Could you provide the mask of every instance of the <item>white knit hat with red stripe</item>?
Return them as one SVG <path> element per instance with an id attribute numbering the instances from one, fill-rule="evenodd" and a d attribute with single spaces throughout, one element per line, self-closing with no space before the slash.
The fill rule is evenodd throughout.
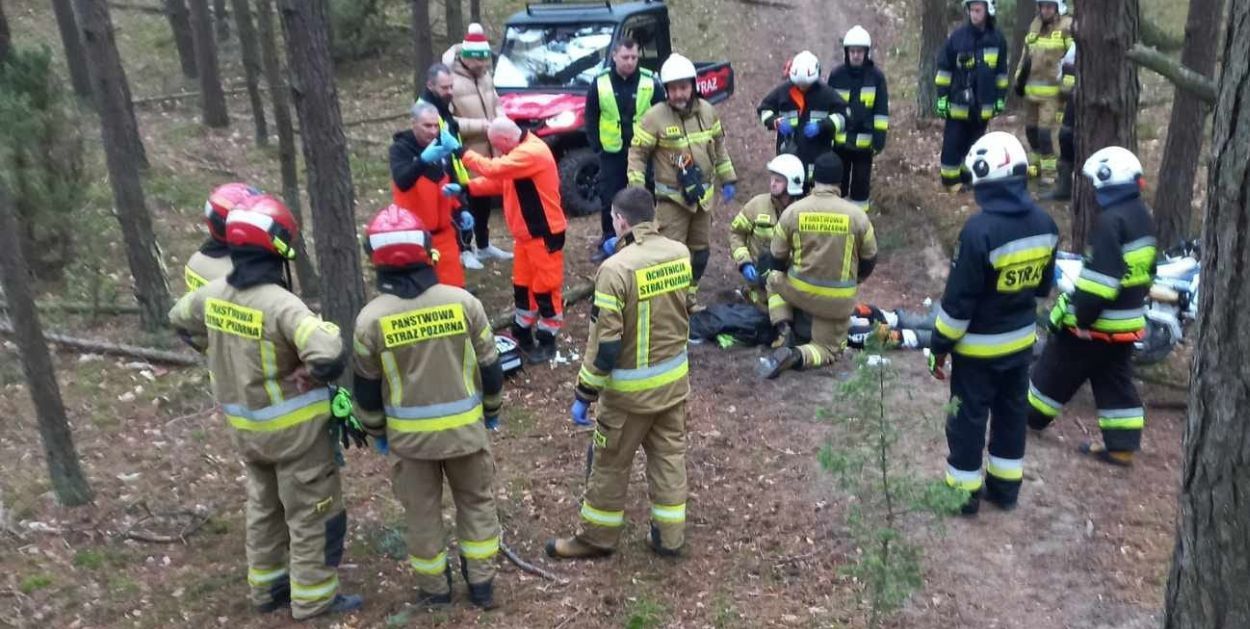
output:
<path id="1" fill-rule="evenodd" d="M 460 54 L 462 57 L 486 59 L 491 58 L 491 52 L 490 45 L 482 26 L 478 23 L 471 23 L 468 27 L 467 32 L 461 45 Z"/>

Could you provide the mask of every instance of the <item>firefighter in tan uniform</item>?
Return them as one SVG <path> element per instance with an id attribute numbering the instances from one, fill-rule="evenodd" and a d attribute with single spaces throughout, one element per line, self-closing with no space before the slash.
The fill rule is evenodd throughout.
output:
<path id="1" fill-rule="evenodd" d="M 692 255 L 693 281 L 689 289 L 689 302 L 693 306 L 698 283 L 707 268 L 709 258 L 711 214 L 714 208 L 713 177 L 721 182 L 724 202 L 732 202 L 736 193 L 736 174 L 724 142 L 724 134 L 719 116 L 712 105 L 699 97 L 695 90 L 696 71 L 692 62 L 678 54 L 672 54 L 662 66 L 660 77 L 665 86 L 667 101 L 651 107 L 637 125 L 629 153 L 627 179 L 630 186 L 645 187 L 648 166 L 652 167 L 657 201 L 656 218 L 660 234 L 687 245 Z"/>
<path id="2" fill-rule="evenodd" d="M 354 335 L 356 416 L 398 459 L 392 474 L 393 491 L 406 510 L 409 562 L 418 583 L 418 605 L 441 606 L 451 603 L 451 575 L 442 520 L 444 478 L 455 502 L 461 567 L 472 603 L 484 608 L 493 608 L 494 561 L 500 547 L 500 525 L 493 495 L 494 461 L 490 450 L 487 428 L 496 424 L 501 405 L 502 372 L 491 327 L 481 303 L 464 289 L 439 283 L 429 256 L 430 234 L 414 214 L 393 205 L 381 211 L 368 225 L 366 249 L 376 269 L 379 295 L 358 314 Z"/>
<path id="3" fill-rule="evenodd" d="M 686 295 L 693 276 L 687 247 L 657 233 L 653 198 L 645 189 L 630 187 L 618 193 L 613 202 L 614 227 L 619 235 L 615 253 L 603 263 L 596 274 L 591 333 L 578 379 L 572 413 L 575 424 L 588 425 L 589 404 L 599 401 L 591 467 L 581 510 L 581 527 L 575 536 L 548 541 L 547 554 L 557 558 L 585 558 L 611 554 L 616 548 L 624 522 L 624 507 L 632 460 L 640 444 L 646 454 L 646 468 L 651 504 L 650 547 L 664 557 L 679 555 L 684 543 L 687 492 L 685 402 L 689 393 L 687 351 L 689 324 Z"/>
<path id="4" fill-rule="evenodd" d="M 248 198 L 260 194 L 258 190 L 243 183 L 227 183 L 214 189 L 205 204 L 204 211 L 205 220 L 210 236 L 194 254 L 188 258 L 184 268 L 184 279 L 188 292 L 194 291 L 215 279 L 228 275 L 233 269 L 226 240 L 226 221 L 228 213 L 235 207 Z"/>
<path id="5" fill-rule="evenodd" d="M 747 285 L 745 289 L 739 289 L 748 302 L 763 307 L 767 301 L 759 266 L 761 257 L 769 252 L 776 222 L 782 212 L 792 203 L 802 197 L 806 178 L 806 167 L 796 155 L 782 154 L 769 161 L 767 168 L 770 174 L 769 192 L 755 196 L 746 203 L 730 224 L 729 240 L 732 257 Z"/>
<path id="6" fill-rule="evenodd" d="M 339 594 L 338 566 L 342 558 L 347 519 L 329 424 L 331 413 L 330 383 L 345 369 L 347 357 L 337 325 L 322 320 L 288 290 L 286 261 L 293 257 L 297 226 L 292 213 L 277 199 L 263 194 L 249 199 L 229 213 L 225 232 L 235 270 L 180 299 L 170 312 L 171 323 L 185 341 L 207 354 L 214 396 L 231 425 L 247 471 L 246 548 L 251 599 L 259 612 L 272 612 L 290 603 L 294 618 L 300 620 L 328 612 L 348 612 L 362 607 L 362 597 Z"/>
<path id="7" fill-rule="evenodd" d="M 1075 44 L 1073 19 L 1067 15 L 1066 0 L 1040 0 L 1037 4 L 1038 15 L 1032 22 L 1025 40 L 1024 55 L 1019 65 L 1015 79 L 1015 92 L 1026 99 L 1025 130 L 1030 149 L 1029 160 L 1029 177 L 1041 177 L 1045 180 L 1054 180 L 1057 175 L 1057 159 L 1053 131 L 1060 125 L 1062 107 L 1066 99 L 1061 82 L 1061 67 L 1066 51 Z"/>
<path id="8" fill-rule="evenodd" d="M 872 225 L 865 212 L 855 204 L 839 197 L 838 190 L 842 175 L 841 160 L 835 154 L 823 154 L 814 164 L 815 187 L 809 196 L 789 206 L 778 221 L 771 245 L 767 283 L 770 318 L 778 330 L 778 347 L 768 356 L 760 359 L 759 375 L 772 379 L 789 368 L 825 366 L 833 362 L 845 345 L 851 317 L 856 305 L 857 286 L 870 275 L 875 264 L 877 245 Z M 797 347 L 790 346 L 795 342 L 794 325 L 796 309 L 811 317 L 810 339 Z"/>

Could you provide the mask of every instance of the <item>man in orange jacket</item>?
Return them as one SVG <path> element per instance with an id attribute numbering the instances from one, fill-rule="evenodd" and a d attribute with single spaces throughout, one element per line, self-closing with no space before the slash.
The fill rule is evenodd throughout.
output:
<path id="1" fill-rule="evenodd" d="M 469 194 L 474 197 L 503 196 L 505 220 L 516 242 L 513 272 L 515 315 L 512 332 L 530 363 L 545 363 L 554 358 L 556 337 L 563 323 L 562 302 L 563 256 L 566 222 L 561 203 L 557 165 L 549 148 L 541 139 L 520 129 L 513 121 L 501 116 L 492 121 L 488 131 L 489 142 L 500 157 L 491 159 L 471 150 L 464 152 L 463 162 L 468 169 L 481 176 L 469 181 Z"/>
<path id="2" fill-rule="evenodd" d="M 441 189 L 452 181 L 449 175 L 451 168 L 446 157 L 459 145 L 449 136 L 450 142 L 445 144 L 441 139 L 439 112 L 434 105 L 420 101 L 412 107 L 412 129 L 394 134 L 389 153 L 392 176 L 392 203 L 415 214 L 431 232 L 433 247 L 438 253 L 434 266 L 439 282 L 461 288 L 465 287 L 465 276 L 460 257 L 457 230 L 472 230 L 474 218 L 461 209 L 458 197 L 445 195 Z"/>

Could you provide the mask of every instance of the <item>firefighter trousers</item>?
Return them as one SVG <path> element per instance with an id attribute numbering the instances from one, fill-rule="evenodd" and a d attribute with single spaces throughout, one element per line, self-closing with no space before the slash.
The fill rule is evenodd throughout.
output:
<path id="1" fill-rule="evenodd" d="M 600 548 L 613 549 L 617 546 L 624 522 L 624 509 L 630 473 L 635 453 L 640 445 L 646 454 L 646 473 L 651 503 L 651 524 L 658 532 L 661 545 L 667 549 L 680 549 L 684 544 L 687 493 L 686 452 L 686 416 L 684 399 L 661 412 L 640 414 L 625 411 L 602 399 L 597 408 L 596 427 L 593 437 L 593 458 L 580 513 L 581 523 L 577 536 L 581 541 Z"/>
<path id="2" fill-rule="evenodd" d="M 946 433 L 949 451 L 946 481 L 948 485 L 975 492 L 984 486 L 987 498 L 999 504 L 1010 505 L 1016 502 L 1022 480 L 1026 437 L 1028 374 L 1031 349 L 1007 356 L 985 359 L 953 354 L 950 382 L 953 411 L 947 418 Z M 983 452 L 985 448 L 987 423 L 989 429 L 988 458 L 984 483 L 982 477 Z"/>
<path id="3" fill-rule="evenodd" d="M 537 323 L 537 336 L 554 339 L 562 327 L 563 321 L 562 285 L 564 272 L 562 245 L 554 251 L 550 250 L 546 238 L 532 238 L 527 240 L 518 240 L 515 244 L 513 275 L 515 313 L 514 320 L 517 326 L 524 330 L 533 329 Z M 563 234 L 553 238 L 563 240 Z"/>
<path id="4" fill-rule="evenodd" d="M 1059 108 L 1061 104 L 1059 97 L 1040 100 L 1027 99 L 1025 103 L 1025 130 L 1031 153 L 1029 157 L 1031 174 L 1039 173 L 1045 177 L 1054 177 L 1057 165 L 1053 130 L 1058 126 L 1060 118 Z"/>
<path id="5" fill-rule="evenodd" d="M 420 590 L 429 594 L 443 594 L 448 592 L 447 541 L 442 519 L 444 478 L 450 488 L 456 509 L 456 535 L 459 545 L 462 569 L 469 583 L 480 584 L 491 581 L 496 574 L 495 558 L 500 548 L 500 525 L 493 490 L 495 466 L 491 451 L 484 449 L 472 454 L 446 460 L 415 460 L 401 457 L 392 470 L 393 491 L 405 509 L 409 562 Z"/>
<path id="6" fill-rule="evenodd" d="M 255 606 L 269 605 L 290 595 L 293 617 L 298 620 L 317 615 L 329 607 L 339 590 L 337 567 L 342 559 L 348 514 L 342 500 L 339 470 L 334 460 L 333 445 L 329 431 L 323 432 L 306 452 L 292 460 L 275 463 L 247 461 L 246 550 L 251 601 Z"/>
<path id="7" fill-rule="evenodd" d="M 613 199 L 617 193 L 628 185 L 627 175 L 628 165 L 628 147 L 617 153 L 599 152 L 599 159 L 600 166 L 599 175 L 599 192 L 601 203 L 601 227 L 603 236 L 601 242 L 616 235 L 610 212 Z"/>
<path id="8" fill-rule="evenodd" d="M 855 150 L 840 148 L 836 152 L 843 164 L 843 172 L 841 184 L 841 195 L 859 206 L 866 212 L 871 209 L 870 200 L 871 172 L 873 165 L 874 153 L 870 150 Z"/>
<path id="9" fill-rule="evenodd" d="M 845 299 L 845 316 L 828 317 L 823 314 L 805 313 L 811 317 L 810 339 L 798 339 L 804 342 L 796 347 L 802 356 L 801 368 L 811 368 L 829 365 L 836 361 L 845 347 L 850 326 L 850 317 L 855 305 L 855 299 Z M 782 272 L 771 272 L 767 280 L 769 317 L 774 326 L 784 322 L 794 325 L 796 317 L 796 308 L 791 304 L 798 303 L 801 298 Z"/>
<path id="10" fill-rule="evenodd" d="M 1033 370 L 1028 395 L 1030 410 L 1029 425 L 1042 430 L 1058 417 L 1063 407 L 1088 379 L 1096 405 L 1099 424 L 1106 448 L 1111 451 L 1137 451 L 1140 447 L 1141 432 L 1144 426 L 1144 409 L 1133 379 L 1132 357 L 1133 345 L 1129 343 L 1109 343 L 1101 341 L 1080 339 L 1065 331 L 1051 336 Z"/>
<path id="11" fill-rule="evenodd" d="M 708 250 L 710 246 L 711 211 L 706 209 L 692 210 L 664 197 L 657 197 L 656 218 L 661 235 L 685 244 L 691 252 Z"/>
<path id="12" fill-rule="evenodd" d="M 988 121 L 977 118 L 971 118 L 967 120 L 946 119 L 940 157 L 942 185 L 949 187 L 961 183 L 962 177 L 963 161 L 972 146 L 986 131 Z"/>

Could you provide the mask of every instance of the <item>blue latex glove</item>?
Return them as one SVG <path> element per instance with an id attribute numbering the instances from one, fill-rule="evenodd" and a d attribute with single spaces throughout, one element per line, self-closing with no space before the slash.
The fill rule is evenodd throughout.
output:
<path id="1" fill-rule="evenodd" d="M 383 456 L 387 456 L 389 453 L 389 447 L 388 438 L 385 436 L 378 436 L 373 438 L 373 446 L 376 452 Z"/>
<path id="2" fill-rule="evenodd" d="M 616 247 L 619 240 L 618 236 L 612 236 L 603 241 L 601 248 L 605 255 L 612 256 L 616 251 Z"/>
<path id="3" fill-rule="evenodd" d="M 457 223 L 457 227 L 462 231 L 468 231 L 473 229 L 475 224 L 475 220 L 471 213 L 467 211 L 461 211 L 458 216 Z"/>
<path id="4" fill-rule="evenodd" d="M 794 129 L 788 118 L 783 117 L 777 122 L 776 127 L 779 134 L 783 136 L 789 136 L 794 133 Z"/>
<path id="5" fill-rule="evenodd" d="M 450 154 L 449 150 L 435 142 L 431 142 L 420 154 L 420 160 L 428 164 L 439 163 Z"/>
<path id="6" fill-rule="evenodd" d="M 448 183 L 441 188 L 444 197 L 453 197 L 459 195 L 463 191 L 463 187 L 459 184 L 455 183 Z"/>
<path id="7" fill-rule="evenodd" d="M 752 263 L 744 263 L 741 268 L 740 271 L 742 275 L 749 283 L 754 284 L 758 282 L 759 278 L 758 272 L 756 266 Z"/>
<path id="8" fill-rule="evenodd" d="M 576 398 L 571 408 L 571 415 L 573 423 L 578 426 L 589 426 L 593 424 L 588 417 L 589 407 L 589 402 Z"/>
<path id="9" fill-rule="evenodd" d="M 728 203 L 733 201 L 736 195 L 736 187 L 734 183 L 727 183 L 722 186 L 722 196 L 724 201 Z"/>
<path id="10" fill-rule="evenodd" d="M 804 136 L 809 139 L 816 137 L 820 132 L 820 127 L 818 121 L 809 121 L 804 125 L 803 130 Z"/>
<path id="11" fill-rule="evenodd" d="M 438 142 L 449 154 L 458 150 L 463 146 L 446 127 L 441 131 Z"/>
<path id="12" fill-rule="evenodd" d="M 487 430 L 495 432 L 499 430 L 499 415 L 487 415 L 484 419 L 484 423 Z"/>

